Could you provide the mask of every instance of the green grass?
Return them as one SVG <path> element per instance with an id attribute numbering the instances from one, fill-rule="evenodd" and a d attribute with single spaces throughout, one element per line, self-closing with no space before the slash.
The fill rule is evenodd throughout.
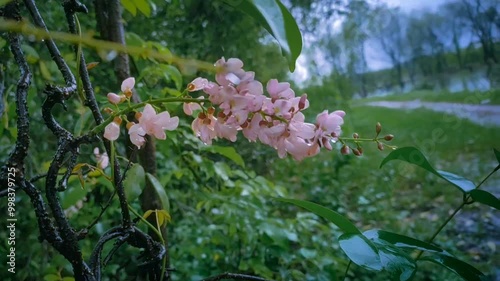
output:
<path id="1" fill-rule="evenodd" d="M 429 102 L 449 102 L 454 103 L 477 104 L 493 104 L 500 105 L 500 90 L 491 90 L 484 92 L 469 92 L 449 93 L 445 92 L 423 91 L 414 91 L 409 93 L 392 95 L 380 97 L 370 97 L 365 99 L 353 100 L 352 105 L 359 105 L 374 101 L 405 101 L 418 100 Z"/>
<path id="2" fill-rule="evenodd" d="M 379 228 L 426 240 L 451 212 L 461 203 L 462 195 L 457 189 L 420 168 L 396 160 L 379 169 L 382 159 L 390 152 L 388 148 L 380 152 L 373 143 L 365 143 L 363 157 L 343 156 L 337 151 L 329 152 L 323 151 L 320 155 L 297 163 L 291 160 L 286 162 L 269 160 L 272 166 L 269 170 L 269 177 L 276 179 L 289 188 L 294 197 L 311 200 L 345 214 L 362 229 Z M 375 125 L 378 120 L 382 125 L 382 135 L 392 133 L 396 138 L 390 143 L 399 147 L 408 146 L 416 146 L 424 153 L 435 168 L 448 171 L 468 178 L 477 183 L 497 165 L 492 148 L 500 149 L 500 129 L 491 127 L 485 127 L 445 114 L 422 109 L 408 111 L 362 106 L 354 106 L 347 110 L 343 135 L 348 138 L 355 131 L 362 137 L 373 137 L 375 133 Z M 498 257 L 491 253 L 478 260 L 469 253 L 470 246 L 459 247 L 454 243 L 462 241 L 483 246 L 492 236 L 485 231 L 480 229 L 466 236 L 458 237 L 453 220 L 437 238 L 436 243 L 488 274 L 500 266 Z M 414 280 L 423 280 L 423 275 L 435 280 L 457 280 L 456 276 L 451 275 L 435 266 L 427 267 L 423 264 L 424 274 Z M 494 210 L 487 207 L 474 205 L 465 208 L 475 211 L 488 212 Z M 499 183 L 500 173 L 493 176 L 488 184 Z"/>

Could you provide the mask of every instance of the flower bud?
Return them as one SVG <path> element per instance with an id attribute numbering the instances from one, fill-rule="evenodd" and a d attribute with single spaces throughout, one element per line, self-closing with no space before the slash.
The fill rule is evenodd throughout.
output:
<path id="1" fill-rule="evenodd" d="M 108 101 L 113 104 L 118 104 L 122 102 L 122 100 L 120 96 L 114 93 L 108 93 L 107 96 Z"/>
<path id="2" fill-rule="evenodd" d="M 352 135 L 354 139 L 358 139 L 359 137 L 358 133 L 355 133 Z"/>
<path id="3" fill-rule="evenodd" d="M 383 138 L 385 139 L 383 140 L 390 141 L 395 137 L 391 134 L 387 135 Z"/>
<path id="4" fill-rule="evenodd" d="M 298 106 L 299 106 L 299 110 L 305 109 L 307 105 L 307 94 L 303 94 L 300 98 Z"/>
<path id="5" fill-rule="evenodd" d="M 201 112 L 198 114 L 198 118 L 201 119 L 205 119 L 207 117 L 205 113 L 203 112 Z"/>
<path id="6" fill-rule="evenodd" d="M 377 135 L 380 134 L 380 133 L 382 129 L 382 127 L 380 123 L 381 122 L 377 122 L 376 127 L 376 131 Z"/>
<path id="7" fill-rule="evenodd" d="M 350 152 L 350 148 L 348 146 L 344 145 L 341 149 L 341 154 L 346 155 L 348 155 Z"/>
<path id="8" fill-rule="evenodd" d="M 363 155 L 362 154 L 358 149 L 354 148 L 355 149 L 352 149 L 354 155 L 359 156 Z"/>
<path id="9" fill-rule="evenodd" d="M 127 130 L 131 129 L 129 128 L 131 127 L 136 124 L 134 123 L 136 122 L 127 122 L 126 127 Z"/>
<path id="10" fill-rule="evenodd" d="M 217 117 L 223 119 L 227 116 L 221 111 L 219 113 L 218 111 Z"/>
<path id="11" fill-rule="evenodd" d="M 377 145 L 378 149 L 381 151 L 385 150 L 384 149 L 384 146 L 382 142 L 381 144 L 380 141 Z"/>
<path id="12" fill-rule="evenodd" d="M 116 116 L 113 120 L 113 122 L 119 125 L 121 125 L 122 121 L 122 118 L 118 116 Z"/>
<path id="13" fill-rule="evenodd" d="M 213 115 L 214 111 L 215 113 L 215 108 L 213 107 L 211 107 L 207 109 L 207 111 L 209 115 Z"/>
<path id="14" fill-rule="evenodd" d="M 142 113 L 140 112 L 136 112 L 135 114 L 135 118 L 138 120 L 142 117 Z"/>
<path id="15" fill-rule="evenodd" d="M 108 114 L 110 114 L 114 113 L 113 109 L 112 109 L 108 107 L 107 107 L 103 109 L 104 112 Z"/>

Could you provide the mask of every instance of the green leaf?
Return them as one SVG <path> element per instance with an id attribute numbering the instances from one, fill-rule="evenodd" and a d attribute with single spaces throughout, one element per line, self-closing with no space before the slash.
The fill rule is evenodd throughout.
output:
<path id="1" fill-rule="evenodd" d="M 133 0 L 134 3 L 138 10 L 146 16 L 149 17 L 151 16 L 151 8 L 149 4 L 146 0 Z"/>
<path id="2" fill-rule="evenodd" d="M 39 61 L 40 58 L 38 52 L 32 47 L 28 45 L 24 44 L 21 46 L 22 51 L 25 53 L 27 62 L 31 64 L 34 64 Z"/>
<path id="3" fill-rule="evenodd" d="M 211 146 L 201 146 L 200 150 L 209 152 L 219 154 L 231 160 L 238 165 L 245 168 L 245 164 L 243 159 L 239 153 L 232 147 L 226 147 L 213 145 Z"/>
<path id="4" fill-rule="evenodd" d="M 61 280 L 60 276 L 59 276 L 55 274 L 48 274 L 44 276 L 44 281 L 57 281 Z"/>
<path id="5" fill-rule="evenodd" d="M 53 81 L 53 79 L 50 72 L 47 67 L 44 61 L 42 60 L 40 60 L 39 63 L 40 71 L 43 78 L 48 81 Z"/>
<path id="6" fill-rule="evenodd" d="M 136 16 L 137 12 L 137 8 L 133 1 L 131 0 L 120 0 L 121 3 L 125 10 L 129 11 L 133 16 Z"/>
<path id="7" fill-rule="evenodd" d="M 254 18 L 258 22 L 277 40 L 281 47 L 282 52 L 289 62 L 289 67 L 292 72 L 295 70 L 296 61 L 302 50 L 302 38 L 301 33 L 295 20 L 293 17 L 283 4 L 278 0 L 254 0 L 232 1 L 226 0 L 225 2 Z"/>
<path id="8" fill-rule="evenodd" d="M 435 253 L 439 253 L 448 254 L 444 250 L 429 243 L 410 237 L 390 232 L 381 230 L 368 230 L 363 233 L 368 239 L 375 240 L 382 240 L 392 244 L 397 247 L 402 248 L 413 249 L 425 251 Z"/>
<path id="9" fill-rule="evenodd" d="M 492 194 L 486 191 L 478 189 L 476 189 L 470 192 L 471 198 L 478 202 L 500 210 L 500 200 L 497 198 Z"/>
<path id="10" fill-rule="evenodd" d="M 340 236 L 339 239 L 340 246 L 347 256 L 351 259 L 353 263 L 365 268 L 378 271 L 382 270 L 382 266 L 381 261 L 378 250 L 373 243 L 361 234 L 345 233 Z"/>
<path id="11" fill-rule="evenodd" d="M 303 208 L 308 210 L 317 215 L 331 222 L 341 229 L 344 233 L 362 234 L 361 233 L 352 222 L 351 222 L 345 217 L 334 211 L 322 206 L 315 203 L 303 200 L 293 199 L 280 198 L 276 198 L 276 200 L 292 204 Z"/>
<path id="12" fill-rule="evenodd" d="M 62 204 L 63 209 L 66 209 L 76 204 L 76 203 L 84 198 L 90 190 L 89 188 L 85 189 L 78 187 L 73 187 L 68 189 L 67 191 L 63 193 L 65 195 L 60 197 L 62 197 Z"/>
<path id="13" fill-rule="evenodd" d="M 170 65 L 161 65 L 161 68 L 167 80 L 170 80 L 174 82 L 176 86 L 177 90 L 181 90 L 182 84 L 182 75 L 178 69 L 174 66 Z"/>
<path id="14" fill-rule="evenodd" d="M 131 202 L 138 198 L 144 189 L 145 185 L 145 172 L 142 166 L 138 164 L 134 164 L 126 173 L 126 177 L 123 181 L 123 184 L 128 202 Z"/>
<path id="15" fill-rule="evenodd" d="M 411 279 L 414 275 L 417 268 L 415 260 L 412 258 L 403 250 L 390 243 L 380 239 L 370 239 L 378 249 L 381 262 L 383 269 L 387 271 L 391 276 L 391 280 L 396 280 L 405 281 Z"/>
<path id="16" fill-rule="evenodd" d="M 455 273 L 460 276 L 465 280 L 470 281 L 481 281 L 484 276 L 484 274 L 477 269 L 471 265 L 467 263 L 450 256 L 442 255 L 434 255 L 430 256 L 426 256 L 420 259 L 422 261 L 429 261 L 437 264 Z"/>
<path id="17" fill-rule="evenodd" d="M 493 149 L 494 151 L 495 156 L 499 164 L 500 164 L 500 151 L 496 150 L 498 149 Z"/>
<path id="18" fill-rule="evenodd" d="M 413 147 L 404 147 L 393 151 L 385 158 L 383 160 L 380 166 L 381 167 L 390 161 L 395 160 L 401 160 L 418 166 L 434 174 L 450 183 L 461 190 L 462 192 L 467 193 L 475 189 L 475 184 L 471 181 L 467 179 L 457 175 L 444 171 L 438 171 L 433 168 L 426 158 L 417 148 Z"/>
<path id="19" fill-rule="evenodd" d="M 170 210 L 169 199 L 167 195 L 164 187 L 155 176 L 149 173 L 147 173 L 147 178 L 150 182 L 154 188 L 159 198 L 162 205 L 163 209 L 170 213 Z"/>
<path id="20" fill-rule="evenodd" d="M 134 46 L 141 47 L 145 45 L 145 41 L 137 34 L 133 32 L 126 32 L 125 35 L 125 40 L 127 45 L 130 46 Z"/>

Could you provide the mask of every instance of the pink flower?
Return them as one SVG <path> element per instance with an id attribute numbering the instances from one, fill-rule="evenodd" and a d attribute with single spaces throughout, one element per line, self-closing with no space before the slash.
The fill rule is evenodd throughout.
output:
<path id="1" fill-rule="evenodd" d="M 186 115 L 190 116 L 192 115 L 194 110 L 200 110 L 201 108 L 200 104 L 195 102 L 191 102 L 187 103 L 184 103 L 183 106 L 183 110 Z M 197 99 L 203 100 L 204 98 L 205 97 L 201 96 Z"/>
<path id="2" fill-rule="evenodd" d="M 269 80 L 266 87 L 269 94 L 273 100 L 280 99 L 290 99 L 294 97 L 295 97 L 295 95 L 294 91 L 290 88 L 290 84 L 286 82 L 279 83 L 277 79 L 273 79 Z"/>
<path id="3" fill-rule="evenodd" d="M 217 83 L 223 86 L 226 86 L 230 84 L 236 85 L 240 83 L 245 76 L 245 72 L 242 68 L 244 63 L 240 60 L 235 58 L 231 58 L 226 62 L 224 57 L 220 58 L 215 64 L 217 70 L 216 79 Z"/>
<path id="4" fill-rule="evenodd" d="M 334 136 L 339 136 L 341 131 L 341 125 L 344 123 L 343 118 L 345 116 L 345 112 L 343 111 L 335 111 L 329 114 L 327 110 L 326 110 L 319 114 L 318 114 L 316 119 L 316 123 L 323 134 L 328 135 L 332 135 L 330 134 L 334 133 Z"/>
<path id="5" fill-rule="evenodd" d="M 131 142 L 139 148 L 145 143 L 145 138 L 143 137 L 147 134 L 146 133 L 140 124 L 133 124 L 130 128 L 128 133 L 130 138 Z"/>
<path id="6" fill-rule="evenodd" d="M 207 116 L 204 114 L 200 114 L 192 123 L 192 128 L 197 137 L 201 139 L 203 143 L 210 145 L 212 144 L 212 140 L 216 138 L 217 136 L 216 132 L 215 131 L 214 126 L 217 121 L 213 116 L 214 115 L 210 114 Z"/>
<path id="7" fill-rule="evenodd" d="M 204 89 L 208 84 L 208 80 L 204 78 L 198 77 L 188 84 L 187 89 L 190 92 L 192 92 Z"/>
<path id="8" fill-rule="evenodd" d="M 124 93 L 131 92 L 134 87 L 135 83 L 135 78 L 133 77 L 129 77 L 122 82 L 121 87 L 121 91 Z"/>
<path id="9" fill-rule="evenodd" d="M 109 102 L 116 105 L 117 104 L 121 103 L 123 101 L 122 97 L 114 93 L 108 93 L 107 97 Z"/>
<path id="10" fill-rule="evenodd" d="M 337 140 L 341 133 L 341 125 L 344 123 L 343 118 L 345 115 L 345 111 L 336 111 L 329 114 L 327 110 L 317 115 L 316 122 L 317 127 L 316 138 L 316 143 L 328 150 L 332 150 L 330 140 Z"/>
<path id="11" fill-rule="evenodd" d="M 97 161 L 97 166 L 101 169 L 105 169 L 109 164 L 109 158 L 106 152 L 100 154 L 99 148 L 95 146 L 94 151 L 93 151 Z"/>
<path id="12" fill-rule="evenodd" d="M 233 142 L 235 142 L 237 138 L 237 135 L 238 131 L 237 127 L 226 124 L 222 122 L 219 117 L 217 121 L 214 126 L 214 130 L 217 136 L 218 137 L 227 139 Z"/>
<path id="13" fill-rule="evenodd" d="M 118 120 L 115 118 L 116 119 L 105 127 L 104 137 L 109 140 L 112 141 L 118 139 L 120 131 L 120 123 L 116 121 Z"/>
<path id="14" fill-rule="evenodd" d="M 145 141 L 144 137 L 146 134 L 154 136 L 159 139 L 166 139 L 165 130 L 174 130 L 178 127 L 179 119 L 178 117 L 170 117 L 170 115 L 167 111 L 156 114 L 155 110 L 150 104 L 146 104 L 143 111 L 141 115 L 138 119 L 140 123 L 130 126 L 129 133 L 132 144 L 133 143 L 139 148 L 143 145 Z"/>

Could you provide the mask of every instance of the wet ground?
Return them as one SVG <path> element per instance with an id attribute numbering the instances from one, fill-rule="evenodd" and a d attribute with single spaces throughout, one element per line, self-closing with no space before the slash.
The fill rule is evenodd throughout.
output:
<path id="1" fill-rule="evenodd" d="M 451 114 L 461 118 L 467 119 L 476 124 L 488 126 L 500 126 L 500 105 L 487 105 L 465 104 L 441 102 L 423 102 L 419 100 L 415 100 L 411 101 L 376 101 L 367 103 L 366 105 L 373 106 L 390 108 L 401 109 L 408 109 L 425 108 L 433 111 Z"/>

